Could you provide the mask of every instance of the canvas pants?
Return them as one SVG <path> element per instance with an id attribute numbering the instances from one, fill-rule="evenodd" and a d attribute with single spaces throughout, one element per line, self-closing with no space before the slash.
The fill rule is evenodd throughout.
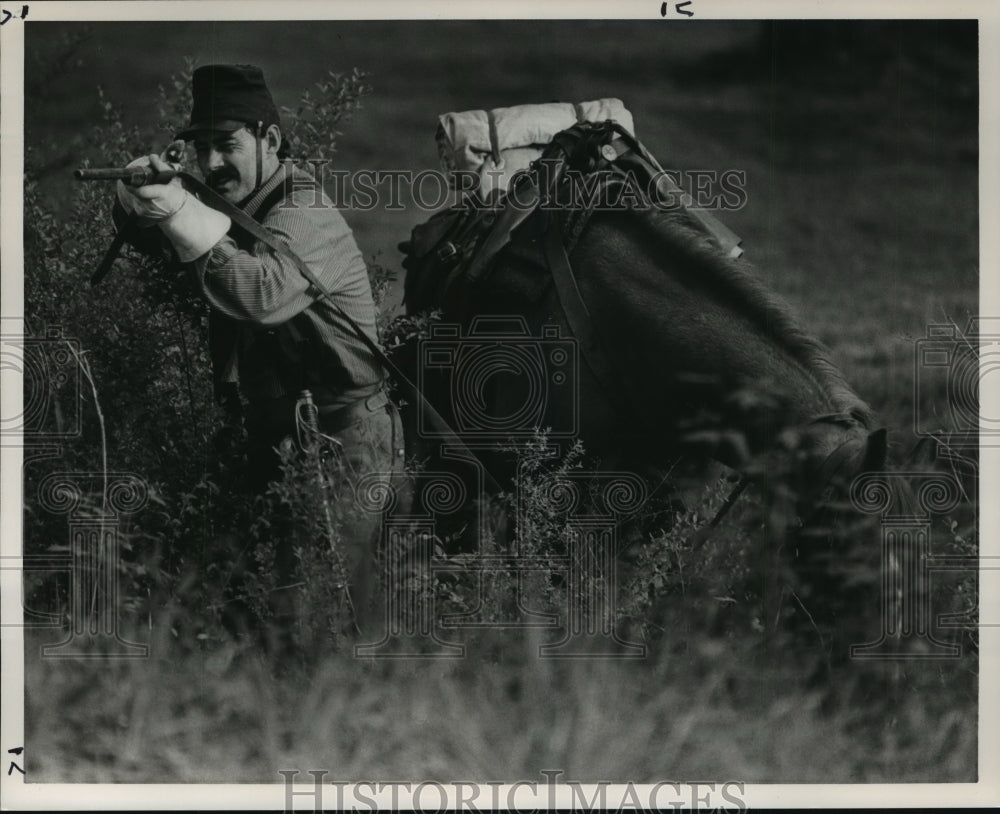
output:
<path id="1" fill-rule="evenodd" d="M 402 429 L 398 409 L 390 403 L 378 408 L 348 427 L 335 429 L 324 425 L 324 416 L 319 416 L 319 431 L 335 441 L 327 446 L 328 456 L 323 469 L 331 475 L 326 495 L 333 518 L 337 555 L 346 573 L 358 641 L 375 640 L 381 628 L 380 577 L 376 567 L 386 512 L 395 504 L 397 510 L 405 511 L 406 495 Z M 291 449 L 294 435 L 281 432 L 279 428 L 255 426 L 251 418 L 248 422 L 249 441 L 248 462 L 250 487 L 263 492 L 269 483 L 281 477 L 279 448 Z M 329 540 L 310 535 L 306 540 L 293 520 L 287 517 L 287 526 L 274 535 L 279 538 L 276 553 L 279 581 L 284 585 L 296 585 L 298 563 L 294 551 L 296 546 L 329 546 Z M 295 617 L 299 612 L 291 596 L 276 596 L 273 604 L 276 617 Z"/>

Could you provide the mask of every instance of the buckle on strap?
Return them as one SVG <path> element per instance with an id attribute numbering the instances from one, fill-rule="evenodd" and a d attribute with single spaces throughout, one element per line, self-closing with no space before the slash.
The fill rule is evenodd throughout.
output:
<path id="1" fill-rule="evenodd" d="M 374 412 L 380 408 L 388 404 L 389 400 L 385 390 L 381 390 L 364 400 L 365 406 L 369 412 Z"/>

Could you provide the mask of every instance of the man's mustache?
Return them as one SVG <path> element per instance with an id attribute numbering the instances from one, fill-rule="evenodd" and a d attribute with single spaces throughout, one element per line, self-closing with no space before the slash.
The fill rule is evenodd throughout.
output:
<path id="1" fill-rule="evenodd" d="M 210 173 L 206 179 L 206 184 L 211 187 L 215 187 L 220 186 L 230 180 L 238 180 L 238 173 L 229 169 L 221 169 Z"/>

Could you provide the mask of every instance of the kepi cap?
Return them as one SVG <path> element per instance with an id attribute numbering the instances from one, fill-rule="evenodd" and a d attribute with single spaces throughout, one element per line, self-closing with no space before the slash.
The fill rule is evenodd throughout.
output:
<path id="1" fill-rule="evenodd" d="M 262 70 L 254 65 L 207 65 L 195 69 L 192 78 L 192 90 L 193 102 L 189 127 L 176 134 L 177 139 L 189 140 L 199 132 L 214 131 L 235 131 L 248 124 L 262 122 L 264 127 L 274 124 L 280 125 L 279 114 L 265 82 Z"/>

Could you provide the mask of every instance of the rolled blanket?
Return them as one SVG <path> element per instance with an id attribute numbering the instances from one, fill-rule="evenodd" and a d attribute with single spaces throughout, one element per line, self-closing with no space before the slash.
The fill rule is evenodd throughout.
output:
<path id="1" fill-rule="evenodd" d="M 436 137 L 443 169 L 447 172 L 470 171 L 477 173 L 480 179 L 479 192 L 485 198 L 495 189 L 505 190 L 512 176 L 538 158 L 556 134 L 580 121 L 598 122 L 613 119 L 634 135 L 633 117 L 619 99 L 607 98 L 575 104 L 563 103 L 533 104 L 488 110 L 477 110 L 443 114 L 440 118 Z"/>

